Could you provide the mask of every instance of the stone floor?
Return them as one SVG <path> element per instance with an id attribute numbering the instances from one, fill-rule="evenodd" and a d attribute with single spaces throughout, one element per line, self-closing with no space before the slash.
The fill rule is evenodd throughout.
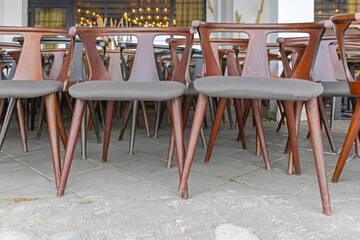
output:
<path id="1" fill-rule="evenodd" d="M 147 138 L 143 127 L 136 131 L 135 155 L 128 155 L 129 132 L 125 133 L 124 141 L 117 141 L 121 122 L 114 123 L 108 160 L 105 164 L 100 162 L 102 145 L 97 143 L 93 131 L 88 132 L 87 160 L 81 160 L 79 144 L 76 151 L 64 197 L 58 198 L 56 194 L 48 135 L 45 129 L 40 139 L 35 138 L 36 132 L 28 132 L 29 152 L 25 153 L 21 150 L 20 136 L 15 122 L 13 122 L 0 155 L 0 239 L 183 239 L 360 239 L 360 160 L 352 154 L 339 181 L 336 185 L 328 181 L 333 212 L 331 216 L 323 216 L 310 140 L 306 139 L 307 131 L 306 122 L 302 123 L 299 139 L 302 176 L 287 175 L 287 155 L 283 153 L 287 134 L 285 126 L 279 133 L 275 132 L 277 122 L 264 121 L 265 130 L 272 167 L 270 171 L 265 170 L 262 156 L 255 156 L 255 132 L 249 120 L 247 127 L 248 150 L 242 150 L 240 143 L 236 141 L 237 131 L 229 128 L 229 123 L 222 124 L 210 163 L 203 163 L 205 151 L 199 141 L 189 180 L 190 199 L 182 200 L 177 190 L 179 181 L 177 163 L 170 169 L 166 168 L 166 162 L 170 125 L 165 122 L 159 132 L 159 138 Z M 341 148 L 350 120 L 335 121 L 333 132 L 337 148 Z M 338 158 L 338 153 L 331 152 L 324 133 L 324 145 L 327 171 L 330 179 Z M 189 137 L 189 122 L 185 135 L 185 140 Z M 208 140 L 210 128 L 204 131 Z"/>

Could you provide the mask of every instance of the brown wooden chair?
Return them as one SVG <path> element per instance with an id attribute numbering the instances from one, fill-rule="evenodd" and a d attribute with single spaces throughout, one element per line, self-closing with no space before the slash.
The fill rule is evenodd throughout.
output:
<path id="1" fill-rule="evenodd" d="M 252 99 L 251 103 L 254 114 L 257 129 L 263 129 L 257 99 L 269 99 L 282 100 L 286 110 L 291 149 L 294 155 L 294 159 L 298 159 L 298 150 L 294 111 L 292 101 L 305 101 L 309 126 L 311 133 L 314 155 L 323 207 L 324 214 L 331 214 L 330 200 L 329 198 L 323 148 L 317 104 L 317 97 L 322 93 L 323 88 L 320 84 L 310 81 L 310 72 L 319 42 L 325 30 L 324 25 L 319 23 L 277 24 L 243 24 L 209 23 L 194 21 L 193 26 L 198 28 L 202 43 L 202 47 L 206 65 L 206 77 L 196 81 L 194 86 L 200 92 L 186 154 L 184 170 L 179 188 L 180 193 L 184 191 L 189 174 L 197 143 L 200 125 L 204 117 L 208 96 L 219 97 L 225 100 L 230 97 Z M 301 32 L 308 33 L 310 37 L 309 43 L 304 54 L 291 78 L 271 78 L 269 70 L 266 37 L 271 33 L 278 33 L 280 32 Z M 243 32 L 249 36 L 249 41 L 243 69 L 241 77 L 223 77 L 217 63 L 217 59 L 210 44 L 210 34 L 216 32 Z M 260 138 L 265 142 L 264 136 L 258 131 Z M 300 169 L 299 162 L 295 160 L 296 167 Z M 266 144 L 261 146 L 264 153 Z"/>
<path id="2" fill-rule="evenodd" d="M 63 126 L 62 117 L 60 111 L 58 111 L 58 103 L 56 93 L 62 91 L 64 86 L 63 81 L 68 78 L 68 70 L 72 62 L 73 39 L 68 33 L 68 29 L 33 28 L 27 27 L 0 27 L 0 35 L 22 35 L 24 42 L 19 57 L 15 74 L 12 80 L 0 81 L 0 98 L 10 98 L 9 105 L 6 113 L 4 122 L 0 134 L 1 146 L 5 138 L 16 104 L 18 103 L 18 108 L 22 108 L 22 103 L 21 99 L 26 98 L 32 98 L 41 96 L 45 96 L 46 107 L 50 138 L 56 186 L 58 187 L 60 178 L 61 168 L 59 144 L 59 124 Z M 43 73 L 41 61 L 41 37 L 50 36 L 63 36 L 67 37 L 70 45 L 66 59 L 62 69 L 56 79 L 43 81 Z M 19 115 L 19 119 L 23 118 Z"/>
<path id="3" fill-rule="evenodd" d="M 184 149 L 181 102 L 179 97 L 183 95 L 186 89 L 185 85 L 186 79 L 186 70 L 189 63 L 193 33 L 190 28 L 100 28 L 96 29 L 92 28 L 77 28 L 73 27 L 70 31 L 74 34 L 77 33 L 84 43 L 85 51 L 90 68 L 90 80 L 83 83 L 74 85 L 70 87 L 69 92 L 76 100 L 73 118 L 71 124 L 67 148 L 65 153 L 64 166 L 61 177 L 60 187 L 58 191 L 58 197 L 63 195 L 68 177 L 73 156 L 80 126 L 80 121 L 84 111 L 86 100 L 100 100 L 107 101 L 107 106 L 105 124 L 103 152 L 103 160 L 107 158 L 114 107 L 115 101 L 121 100 L 140 101 L 162 101 L 171 100 L 172 104 L 170 109 L 173 125 L 179 172 L 179 176 L 182 176 L 183 163 L 185 151 Z M 136 37 L 138 41 L 132 70 L 128 81 L 112 81 L 110 76 L 103 63 L 96 49 L 95 41 L 97 37 L 116 35 L 132 35 Z M 178 68 L 174 74 L 172 81 L 159 81 L 156 71 L 153 44 L 154 37 L 161 35 L 179 35 L 186 38 L 186 47 Z M 183 194 L 183 198 L 187 198 L 186 189 Z M 138 105 L 134 105 L 133 109 L 137 111 Z M 131 134 L 135 134 L 134 130 Z"/>
<path id="4" fill-rule="evenodd" d="M 345 14 L 334 16 L 331 19 L 334 25 L 335 30 L 342 64 L 351 94 L 353 96 L 360 97 L 360 82 L 352 76 L 348 67 L 346 51 L 345 32 L 349 27 L 353 28 L 360 29 L 360 23 L 355 21 L 360 21 L 360 13 L 353 14 Z M 332 182 L 338 182 L 341 173 L 353 144 L 358 135 L 360 128 L 360 104 L 358 100 L 356 106 L 343 146 L 332 178 Z"/>

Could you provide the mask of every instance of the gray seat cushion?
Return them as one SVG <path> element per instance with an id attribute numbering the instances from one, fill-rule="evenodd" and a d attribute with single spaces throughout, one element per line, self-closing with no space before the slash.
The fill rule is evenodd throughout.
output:
<path id="1" fill-rule="evenodd" d="M 63 90 L 63 82 L 59 81 L 51 80 L 4 80 L 0 82 L 0 98 L 32 98 L 47 95 L 55 92 L 59 92 Z"/>
<path id="2" fill-rule="evenodd" d="M 180 96 L 184 94 L 185 90 L 185 85 L 181 83 L 173 81 L 142 82 L 108 81 L 98 80 L 100 81 L 90 81 L 77 84 L 74 85 L 69 88 L 69 92 L 72 97 L 83 100 L 133 100 L 156 101 L 161 101 L 173 99 Z"/>
<path id="3" fill-rule="evenodd" d="M 324 90 L 321 96 L 328 97 L 336 97 L 338 96 L 351 97 L 350 89 L 346 80 L 338 80 L 340 81 L 325 82 L 321 82 L 322 86 L 323 86 Z"/>
<path id="4" fill-rule="evenodd" d="M 206 77 L 198 79 L 194 83 L 195 89 L 200 93 L 213 97 L 228 97 L 235 98 L 258 99 L 294 100 L 305 101 L 318 96 L 322 93 L 323 87 L 318 83 L 310 81 L 298 79 L 274 78 L 248 77 L 229 76 L 227 77 Z"/>
<path id="5" fill-rule="evenodd" d="M 190 81 L 188 87 L 188 89 L 186 95 L 192 96 L 196 96 L 198 95 L 198 91 L 194 88 L 194 82 Z"/>

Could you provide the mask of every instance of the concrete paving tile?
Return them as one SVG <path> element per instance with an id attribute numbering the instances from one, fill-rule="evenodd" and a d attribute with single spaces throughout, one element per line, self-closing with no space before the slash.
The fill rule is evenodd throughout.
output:
<path id="1" fill-rule="evenodd" d="M 116 168 L 120 170 L 131 174 L 136 176 L 140 178 L 146 178 L 155 175 L 163 173 L 169 171 L 171 171 L 171 169 L 166 168 L 166 161 L 153 157 L 143 157 L 143 158 L 136 160 L 126 162 L 122 163 L 112 164 L 112 167 Z"/>
<path id="2" fill-rule="evenodd" d="M 316 180 L 305 176 L 289 175 L 281 171 L 273 170 L 267 170 L 260 168 L 256 170 L 242 176 L 236 179 L 236 180 L 240 182 L 244 182 L 254 186 L 257 186 L 262 188 L 269 189 L 276 191 L 283 195 L 292 196 L 302 190 L 303 188 L 308 186 Z"/>
<path id="3" fill-rule="evenodd" d="M 115 186 L 114 188 L 105 190 L 105 191 L 97 193 L 98 196 L 113 196 L 120 197 L 118 196 L 129 197 L 180 197 L 180 193 L 166 189 L 152 183 L 151 183 L 144 181 L 138 181 L 133 183 L 122 185 Z"/>
<path id="4" fill-rule="evenodd" d="M 232 159 L 224 157 L 220 158 L 219 156 L 218 158 L 211 159 L 209 163 L 202 163 L 196 164 L 191 168 L 194 170 L 208 174 L 211 174 L 215 176 L 219 176 L 227 178 L 235 178 L 258 168 L 258 166 L 257 166 Z"/>
<path id="5" fill-rule="evenodd" d="M 26 166 L 20 163 L 12 158 L 5 156 L 7 157 L 2 156 L 0 159 L 0 173 L 22 168 L 25 168 Z"/>
<path id="6" fill-rule="evenodd" d="M 338 181 L 338 183 L 342 183 L 347 184 L 360 186 L 360 171 L 348 169 L 343 168 L 342 172 Z M 331 180 L 332 176 L 332 174 L 330 177 Z"/>
<path id="7" fill-rule="evenodd" d="M 20 156 L 28 154 L 27 153 L 22 151 L 22 146 L 21 139 L 12 141 L 7 141 L 7 139 L 5 139 L 5 141 L 1 151 L 5 153 L 15 157 Z M 50 149 L 50 145 L 45 144 L 34 140 L 29 140 L 27 142 L 28 144 L 28 148 L 29 152 L 38 151 L 36 150 L 45 149 Z"/>
<path id="8" fill-rule="evenodd" d="M 48 181 L 48 180 L 37 173 L 33 171 L 28 168 L 19 168 L 21 169 L 17 169 L 10 171 L 0 173 L 0 181 L 1 183 L 0 188 L 0 192 L 3 192 L 35 184 L 43 183 Z"/>
<path id="9" fill-rule="evenodd" d="M 204 191 L 224 182 L 228 181 L 228 180 L 221 178 L 217 176 L 209 175 L 195 170 L 191 170 L 188 181 L 189 195 L 195 195 L 196 193 Z M 177 170 L 173 170 L 162 174 L 147 178 L 145 180 L 156 184 L 171 190 L 177 191 L 179 184 L 179 175 Z"/>
<path id="10" fill-rule="evenodd" d="M 109 147 L 109 148 L 107 160 L 107 164 L 111 164 L 110 165 L 134 160 L 139 159 L 145 157 L 145 155 L 140 153 L 129 155 L 128 150 L 125 150 L 121 148 L 110 146 Z M 95 154 L 87 154 L 89 159 L 91 159 L 97 162 L 101 162 L 102 160 L 102 148 L 101 146 L 101 151 L 97 151 L 97 153 Z"/>
<path id="11" fill-rule="evenodd" d="M 102 167 L 91 171 L 84 172 L 70 176 L 69 176 L 67 184 L 67 188 L 71 189 L 79 195 L 82 196 L 92 195 L 107 189 L 111 189 L 116 186 L 132 182 L 138 181 L 139 179 L 124 173 L 106 167 Z"/>
<path id="12" fill-rule="evenodd" d="M 300 161 L 301 175 L 304 176 L 312 178 L 317 179 L 317 174 L 315 164 L 314 162 L 302 161 Z M 278 161 L 273 164 L 272 165 L 272 169 L 275 169 L 284 172 L 286 175 L 287 171 L 288 165 L 288 160 L 287 158 L 285 159 Z M 334 169 L 334 166 L 330 165 L 326 165 L 326 169 L 328 174 L 332 173 Z M 295 169 L 294 172 L 293 174 L 295 174 Z"/>
<path id="13" fill-rule="evenodd" d="M 266 189 L 261 188 L 254 186 L 252 186 L 244 182 L 229 182 L 225 183 L 200 193 L 195 196 L 199 196 L 232 196 L 237 196 L 241 197 L 256 196 L 260 197 L 263 196 L 271 196 L 278 195 L 278 191 L 273 191 Z"/>
<path id="14" fill-rule="evenodd" d="M 0 198 L 52 198 L 56 197 L 56 193 L 57 193 L 55 182 L 51 181 L 45 181 L 47 182 L 37 184 L 33 184 L 23 187 L 3 192 L 0 193 Z M 76 198 L 77 196 L 71 192 L 67 191 L 67 194 L 63 197 L 68 198 Z"/>

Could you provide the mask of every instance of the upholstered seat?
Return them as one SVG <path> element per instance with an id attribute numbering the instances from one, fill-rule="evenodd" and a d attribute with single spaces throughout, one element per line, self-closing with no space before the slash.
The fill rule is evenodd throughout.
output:
<path id="1" fill-rule="evenodd" d="M 324 89 L 323 94 L 322 92 L 321 96 L 326 97 L 351 97 L 351 95 L 347 80 L 338 80 L 340 81 L 322 82 L 321 83 Z"/>
<path id="2" fill-rule="evenodd" d="M 76 84 L 70 87 L 69 92 L 72 97 L 82 100 L 132 100 L 155 101 L 163 101 L 176 98 L 184 94 L 185 90 L 185 85 L 181 83 L 173 81 L 142 82 L 138 82 L 100 81 L 88 81 L 80 84 Z"/>
<path id="3" fill-rule="evenodd" d="M 323 88 L 320 84 L 311 81 L 298 79 L 274 78 L 250 77 L 244 77 L 230 76 L 226 77 L 222 76 L 218 77 L 214 76 L 212 77 L 207 77 L 201 78 L 195 81 L 194 86 L 197 91 L 208 96 L 215 97 L 237 98 L 254 99 L 264 99 L 287 100 L 306 101 L 321 95 Z"/>
<path id="4" fill-rule="evenodd" d="M 8 80 L 4 81 L 0 81 L 0 96 L 3 98 L 32 98 L 47 95 L 56 92 L 62 91 L 63 87 L 63 82 L 59 81 L 51 80 Z"/>

